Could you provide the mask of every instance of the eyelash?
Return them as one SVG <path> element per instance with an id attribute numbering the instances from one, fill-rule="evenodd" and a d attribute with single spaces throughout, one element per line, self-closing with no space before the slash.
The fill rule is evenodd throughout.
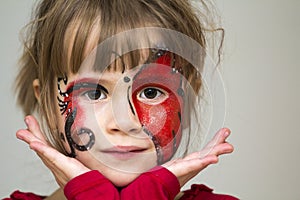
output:
<path id="1" fill-rule="evenodd" d="M 158 104 L 162 102 L 166 99 L 168 95 L 166 94 L 168 93 L 163 90 L 155 87 L 148 87 L 146 88 L 145 88 L 141 91 L 138 94 L 138 99 L 143 102 L 149 104 Z M 151 97 L 147 96 L 147 94 L 144 92 L 148 92 L 146 91 L 153 90 L 151 91 L 156 93 L 152 94 L 148 94 L 149 95 L 153 95 Z"/>
<path id="2" fill-rule="evenodd" d="M 106 92 L 102 91 L 104 90 L 98 89 L 91 89 L 93 90 L 88 90 L 82 93 L 82 95 L 86 97 L 89 101 L 99 101 L 107 98 L 107 96 Z M 91 96 L 92 95 L 94 96 Z"/>
<path id="3" fill-rule="evenodd" d="M 139 100 L 147 104 L 158 104 L 162 102 L 168 97 L 168 93 L 164 90 L 160 88 L 154 87 L 144 87 L 137 95 Z M 76 93 L 80 96 L 84 97 L 84 98 L 90 102 L 94 103 L 102 100 L 107 98 L 108 94 L 106 89 L 104 87 L 103 90 L 100 86 L 100 88 L 96 87 L 98 88 L 82 88 L 80 89 L 78 88 Z M 76 96 L 78 95 L 73 95 Z"/>

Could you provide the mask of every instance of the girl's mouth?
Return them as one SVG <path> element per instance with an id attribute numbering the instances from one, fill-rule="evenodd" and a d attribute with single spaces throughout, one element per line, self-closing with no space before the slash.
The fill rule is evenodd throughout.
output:
<path id="1" fill-rule="evenodd" d="M 114 147 L 101 150 L 101 152 L 105 154 L 105 155 L 112 156 L 118 159 L 122 160 L 126 160 L 132 158 L 133 158 L 139 154 L 144 153 L 145 153 L 147 149 L 143 147 L 131 146 L 114 146 Z"/>

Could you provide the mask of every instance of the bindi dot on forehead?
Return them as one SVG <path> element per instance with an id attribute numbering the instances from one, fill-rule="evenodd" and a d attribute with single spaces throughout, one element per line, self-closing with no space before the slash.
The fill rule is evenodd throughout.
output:
<path id="1" fill-rule="evenodd" d="M 123 80 L 124 80 L 125 83 L 127 83 L 131 81 L 131 79 L 127 76 L 125 76 Z"/>

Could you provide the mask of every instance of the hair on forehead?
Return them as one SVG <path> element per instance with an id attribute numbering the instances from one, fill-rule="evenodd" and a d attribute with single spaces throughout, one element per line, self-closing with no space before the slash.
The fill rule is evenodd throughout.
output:
<path id="1" fill-rule="evenodd" d="M 56 28 L 60 29 L 56 38 L 64 38 L 66 44 L 61 48 L 58 46 L 64 41 L 52 44 L 59 47 L 53 49 L 62 49 L 65 51 L 60 55 L 65 55 L 60 59 L 56 59 L 64 65 L 58 63 L 52 67 L 57 67 L 57 74 L 67 73 L 66 68 L 70 72 L 76 73 L 79 69 L 86 55 L 86 49 L 90 49 L 89 45 L 91 45 L 88 41 L 93 40 L 94 47 L 112 36 L 123 31 L 130 30 L 136 28 L 153 26 L 171 29 L 181 32 L 188 35 L 205 47 L 205 42 L 200 23 L 197 17 L 182 11 L 191 9 L 190 5 L 185 1 L 171 0 L 164 1 L 154 0 L 150 1 L 144 0 L 138 0 L 130 3 L 120 0 L 112 0 L 108 1 L 102 0 L 97 0 L 91 1 L 89 0 L 85 1 L 76 1 L 71 3 L 73 7 L 73 3 L 78 7 L 66 12 L 61 12 L 63 16 L 59 17 L 66 20 L 59 23 L 64 25 Z M 133 51 L 128 55 L 124 57 L 134 66 L 141 60 L 139 51 Z M 104 52 L 109 55 L 114 52 Z M 130 42 L 124 45 L 130 46 Z M 151 34 L 144 37 L 151 37 Z M 123 54 L 119 52 L 117 53 L 122 56 Z M 69 6 L 65 5 L 66 9 Z M 190 23 L 190 26 L 185 24 Z M 94 32 L 97 34 L 90 34 Z M 142 38 L 135 38 L 139 40 Z M 60 58 L 59 55 L 55 57 Z"/>
<path id="2" fill-rule="evenodd" d="M 88 41 L 93 40 L 94 46 L 95 47 L 102 42 L 114 35 L 123 31 L 141 27 L 152 26 L 163 26 L 158 18 L 154 16 L 145 4 L 145 1 L 138 1 L 130 3 L 118 0 L 111 0 L 109 1 L 92 1 L 89 3 L 97 5 L 88 5 L 80 10 L 77 17 L 74 17 L 71 23 L 77 24 L 75 29 L 71 30 L 74 37 L 72 45 L 68 44 L 71 49 L 67 49 L 72 53 L 70 53 L 68 69 L 73 73 L 77 72 L 86 55 L 85 56 L 85 51 L 88 47 Z M 125 56 L 127 61 L 130 56 L 131 63 L 133 64 L 140 60 L 140 53 L 137 51 L 133 51 L 129 56 Z M 122 52 L 108 51 L 102 55 L 119 58 L 123 56 Z M 96 35 L 90 33 L 95 31 Z M 129 44 L 123 44 L 124 45 L 131 45 Z"/>

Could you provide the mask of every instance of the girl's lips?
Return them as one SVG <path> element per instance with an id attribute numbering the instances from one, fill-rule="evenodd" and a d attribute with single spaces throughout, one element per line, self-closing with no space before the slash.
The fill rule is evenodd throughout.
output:
<path id="1" fill-rule="evenodd" d="M 144 148 L 135 146 L 114 146 L 116 147 L 108 148 L 100 151 L 103 153 L 107 155 L 109 155 L 117 158 L 122 160 L 127 159 L 129 159 L 136 156 L 141 153 L 145 152 L 148 149 Z"/>
<path id="2" fill-rule="evenodd" d="M 113 147 L 104 149 L 104 150 L 101 151 L 104 152 L 119 152 L 123 153 L 130 152 L 138 152 L 146 150 L 147 149 L 143 147 L 133 146 L 115 146 Z"/>

